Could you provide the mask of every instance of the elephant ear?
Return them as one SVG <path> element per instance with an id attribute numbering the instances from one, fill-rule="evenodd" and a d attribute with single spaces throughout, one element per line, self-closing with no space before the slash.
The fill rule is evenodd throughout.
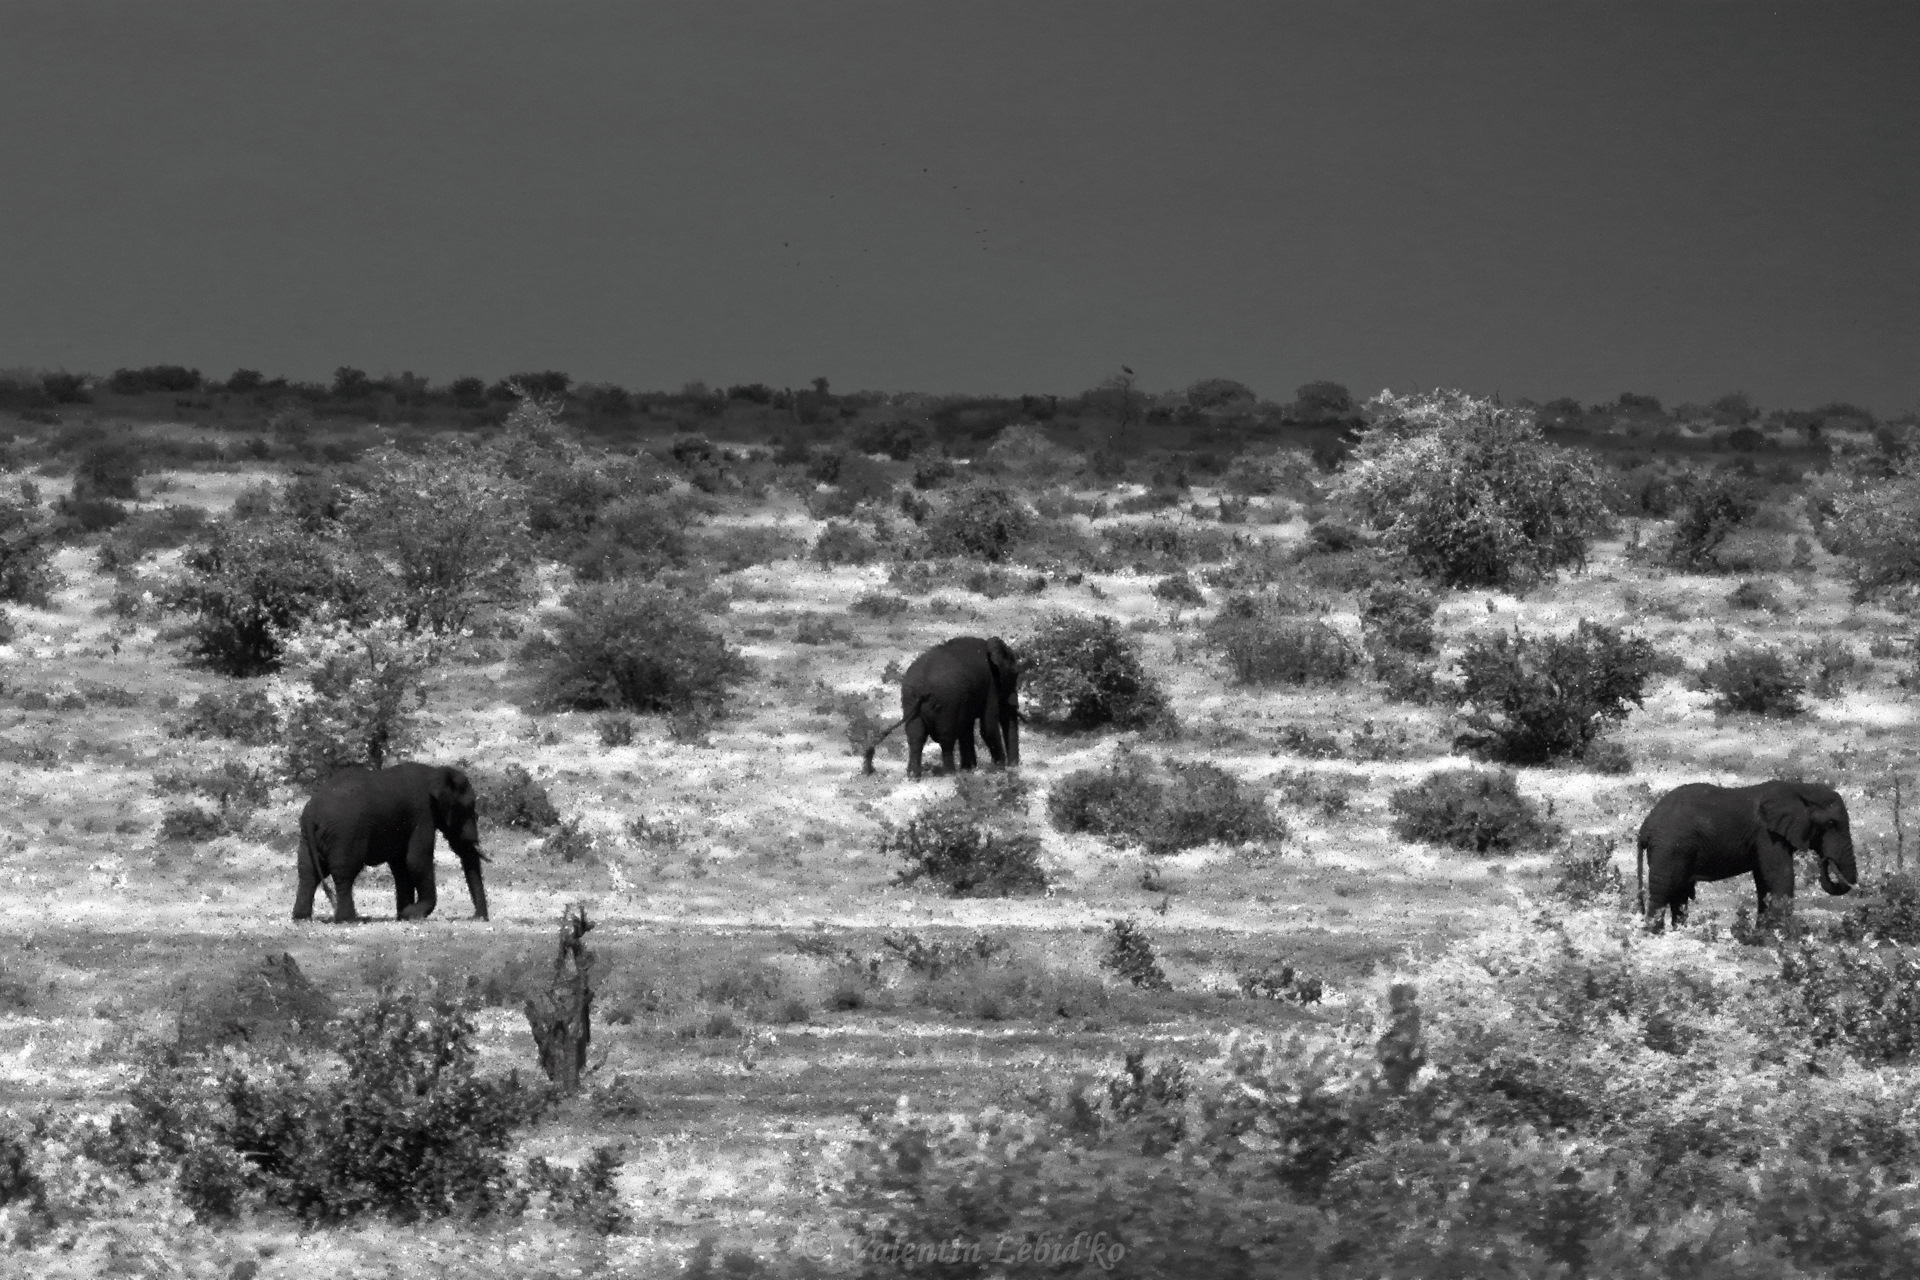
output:
<path id="1" fill-rule="evenodd" d="M 428 794 L 436 819 L 443 824 L 449 821 L 457 808 L 471 808 L 475 801 L 475 793 L 470 779 L 464 771 L 455 767 L 446 767 L 441 769 Z"/>
<path id="2" fill-rule="evenodd" d="M 1018 657 L 1001 637 L 993 637 L 988 641 L 987 648 L 988 663 L 997 687 L 1007 696 L 1017 695 L 1019 675 Z"/>
<path id="3" fill-rule="evenodd" d="M 1759 815 L 1762 822 L 1770 832 L 1796 850 L 1803 850 L 1810 846 L 1812 831 L 1812 820 L 1807 801 L 1795 787 L 1777 784 L 1764 794 L 1759 805 Z"/>

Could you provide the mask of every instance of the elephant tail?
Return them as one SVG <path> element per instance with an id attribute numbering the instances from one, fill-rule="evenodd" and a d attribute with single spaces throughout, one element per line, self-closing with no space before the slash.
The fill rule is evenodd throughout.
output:
<path id="1" fill-rule="evenodd" d="M 925 707 L 931 695 L 923 695 L 915 704 L 913 708 L 898 721 L 889 726 L 871 739 L 864 750 L 863 759 L 863 774 L 870 775 L 874 772 L 873 757 L 877 748 L 890 734 L 915 718 Z"/>
<path id="2" fill-rule="evenodd" d="M 1637 900 L 1640 914 L 1643 918 L 1647 912 L 1647 894 L 1645 881 L 1648 849 L 1648 841 L 1644 833 L 1636 840 L 1636 886 Z"/>
<path id="3" fill-rule="evenodd" d="M 318 852 L 318 843 L 315 839 L 310 823 L 302 817 L 299 856 L 303 868 L 311 873 L 330 904 L 337 906 L 336 896 L 329 879 L 328 868 Z"/>

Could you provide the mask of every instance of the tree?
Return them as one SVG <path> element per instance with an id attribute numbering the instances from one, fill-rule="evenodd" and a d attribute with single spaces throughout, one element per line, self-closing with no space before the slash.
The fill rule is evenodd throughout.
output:
<path id="1" fill-rule="evenodd" d="M 1185 392 L 1188 405 L 1196 411 L 1235 405 L 1250 408 L 1257 402 L 1258 398 L 1251 388 L 1235 380 L 1224 378 L 1212 378 L 1197 381 L 1190 385 Z"/>
<path id="2" fill-rule="evenodd" d="M 1351 394 L 1345 386 L 1336 382 L 1322 380 L 1309 382 L 1296 389 L 1294 416 L 1301 422 L 1325 422 L 1342 420 L 1353 416 L 1357 410 Z"/>
<path id="3" fill-rule="evenodd" d="M 524 578 L 526 527 L 525 486 L 521 480 L 503 472 L 497 452 L 457 439 L 438 445 L 434 454 L 418 458 L 389 449 L 371 458 L 370 477 L 354 495 L 346 520 L 357 541 L 383 564 L 393 595 L 393 605 L 410 629 L 444 634 L 459 630 L 479 605 L 519 600 Z"/>
<path id="4" fill-rule="evenodd" d="M 297 782 L 317 782 L 343 767 L 362 765 L 376 769 L 417 745 L 417 716 L 426 699 L 426 682 L 438 662 L 436 639 L 410 631 L 400 619 L 388 617 L 356 622 L 326 616 L 280 638 L 286 675 L 280 684 L 279 697 L 284 709 L 284 764 L 288 777 Z"/>
<path id="5" fill-rule="evenodd" d="M 1584 565 L 1590 539 L 1604 524 L 1606 516 L 1601 480 L 1588 458 L 1544 441 L 1529 412 L 1453 389 L 1403 396 L 1384 391 L 1365 406 L 1370 422 L 1346 467 L 1342 487 L 1369 524 L 1406 555 L 1421 574 L 1447 586 L 1524 587 L 1564 565 Z"/>
<path id="6" fill-rule="evenodd" d="M 1891 476 L 1877 481 L 1860 483 L 1834 500 L 1828 546 L 1848 559 L 1846 569 L 1855 601 L 1882 600 L 1906 611 L 1920 606 L 1920 456 L 1909 452 L 1894 467 Z"/>

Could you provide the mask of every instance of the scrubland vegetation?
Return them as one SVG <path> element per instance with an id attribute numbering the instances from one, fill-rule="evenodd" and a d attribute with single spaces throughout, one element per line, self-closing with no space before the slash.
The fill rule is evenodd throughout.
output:
<path id="1" fill-rule="evenodd" d="M 1154 397 L 1122 375 L 1080 397 L 940 398 L 740 386 L 644 395 L 542 372 L 491 385 L 339 371 L 328 387 L 165 368 L 0 378 L 0 917 L 0 1260 L 10 1275 L 886 1275 L 1895 1277 L 1920 1250 L 1920 869 L 1906 866 L 1916 768 L 1914 607 L 1920 600 L 1920 426 L 1843 406 L 1763 415 L 1737 394 L 1707 406 L 1502 404 L 1457 392 L 1354 398 L 1322 382 L 1277 405 L 1224 378 Z M 478 788 L 492 920 L 381 918 L 383 868 L 361 880 L 368 925 L 292 924 L 296 818 L 313 782 L 345 764 L 460 763 Z M 1705 885 L 1688 927 L 1649 934 L 1630 902 L 1635 830 L 1656 796 L 1682 781 L 1826 780 L 1850 805 L 1863 888 L 1827 899 L 1803 866 L 1797 910 L 1755 918 L 1748 881 Z M 957 634 L 1006 637 L 1023 659 L 1023 766 L 908 783 L 897 733 L 863 777 L 860 753 L 898 714 L 898 676 L 929 645 Z M 566 904 L 589 907 L 593 1040 L 578 1092 L 546 1079 L 530 1026 Z"/>

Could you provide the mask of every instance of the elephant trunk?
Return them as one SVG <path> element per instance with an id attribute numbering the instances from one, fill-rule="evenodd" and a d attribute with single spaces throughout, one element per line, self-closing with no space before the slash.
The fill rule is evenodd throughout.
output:
<path id="1" fill-rule="evenodd" d="M 1845 895 L 1858 885 L 1858 875 L 1850 836 L 1840 831 L 1829 831 L 1822 841 L 1819 876 L 1822 889 L 1830 895 Z"/>
<path id="2" fill-rule="evenodd" d="M 1007 755 L 1007 762 L 1011 767 L 1020 765 L 1019 736 L 1020 713 L 1017 704 L 1010 703 L 1007 707 L 1003 727 L 1004 744 Z"/>

